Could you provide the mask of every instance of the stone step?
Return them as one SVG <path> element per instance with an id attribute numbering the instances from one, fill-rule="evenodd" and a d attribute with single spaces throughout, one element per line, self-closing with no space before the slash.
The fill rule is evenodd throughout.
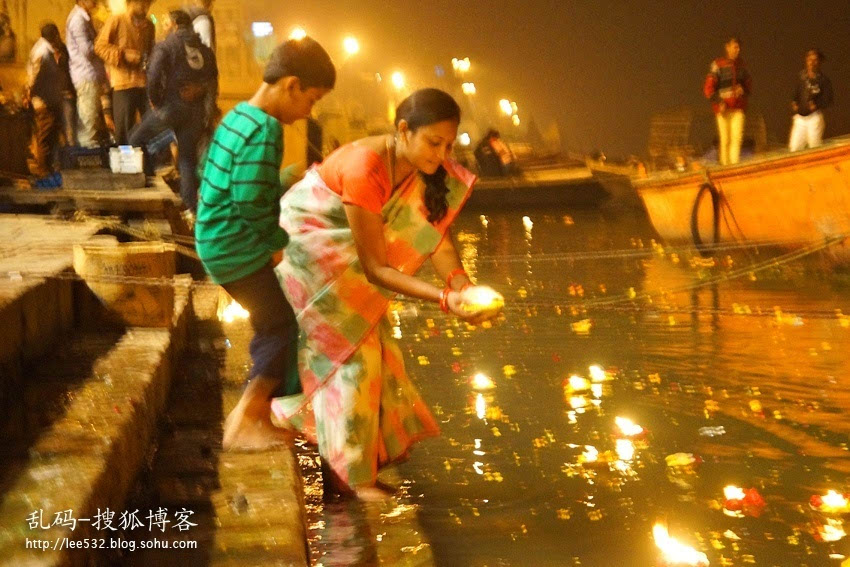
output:
<path id="1" fill-rule="evenodd" d="M 117 342 L 96 358 L 87 376 L 58 399 L 62 401 L 53 421 L 32 442 L 25 454 L 5 462 L 0 505 L 0 565 L 89 565 L 96 556 L 92 549 L 42 551 L 27 548 L 27 541 L 64 542 L 64 538 L 77 542 L 108 537 L 108 533 L 93 525 L 100 511 L 113 511 L 117 522 L 130 490 L 145 462 L 168 396 L 172 373 L 186 344 L 192 315 L 189 288 L 177 288 L 174 324 L 172 329 L 129 328 Z M 63 369 L 63 362 L 72 353 L 84 350 L 85 337 L 81 337 L 68 347 L 45 359 L 35 373 L 46 378 L 52 373 L 57 382 L 74 374 L 72 369 Z M 78 522 L 72 531 L 68 522 L 54 522 L 56 515 L 66 511 Z M 36 391 L 49 392 L 52 386 L 46 383 L 36 385 Z M 77 369 L 86 367 L 73 362 Z"/>
<path id="2" fill-rule="evenodd" d="M 176 376 L 167 410 L 168 427 L 162 434 L 150 477 L 151 501 L 143 504 L 144 508 L 186 509 L 195 512 L 191 519 L 197 526 L 182 534 L 173 529 L 169 534 L 141 532 L 143 541 L 194 541 L 199 546 L 195 550 L 149 549 L 125 555 L 126 564 L 134 566 L 159 565 L 180 567 L 199 564 L 215 566 L 272 565 L 309 565 L 303 483 L 297 459 L 292 448 L 283 447 L 261 452 L 221 452 L 222 420 L 239 398 L 242 382 L 249 366 L 247 342 L 251 335 L 246 322 L 239 323 L 246 329 L 226 341 L 219 323 L 214 321 L 218 291 L 213 288 L 196 291 L 194 305 L 198 318 L 198 342 L 192 355 L 184 359 L 183 371 Z"/>

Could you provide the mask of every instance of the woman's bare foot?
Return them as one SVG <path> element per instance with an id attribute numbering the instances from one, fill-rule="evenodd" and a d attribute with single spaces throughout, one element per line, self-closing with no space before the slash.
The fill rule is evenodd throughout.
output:
<path id="1" fill-rule="evenodd" d="M 295 436 L 294 432 L 276 427 L 271 420 L 271 411 L 269 397 L 277 385 L 277 381 L 259 375 L 249 383 L 238 403 L 230 413 L 224 423 L 223 430 L 222 448 L 226 451 L 235 450 L 263 450 L 290 443 Z"/>

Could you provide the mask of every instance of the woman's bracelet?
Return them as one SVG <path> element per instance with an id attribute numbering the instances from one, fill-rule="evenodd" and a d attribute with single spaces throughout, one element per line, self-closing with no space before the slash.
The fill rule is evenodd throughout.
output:
<path id="1" fill-rule="evenodd" d="M 448 302 L 449 295 L 452 290 L 448 286 L 440 292 L 439 301 L 440 309 L 445 313 L 449 313 L 449 300 Z"/>

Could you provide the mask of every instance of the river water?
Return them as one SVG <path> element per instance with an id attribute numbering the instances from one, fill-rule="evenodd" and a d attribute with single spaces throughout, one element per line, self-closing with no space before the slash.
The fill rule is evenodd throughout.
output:
<path id="1" fill-rule="evenodd" d="M 454 227 L 464 262 L 477 279 L 504 293 L 507 303 L 504 318 L 488 328 L 471 328 L 426 305 L 401 302 L 392 317 L 407 357 L 407 368 L 440 422 L 443 436 L 419 444 L 408 461 L 390 472 L 388 480 L 401 486 L 395 500 L 382 506 L 322 502 L 315 453 L 303 450 L 313 558 L 319 565 L 636 565 L 664 565 L 664 556 L 652 535 L 655 524 L 715 565 L 839 565 L 850 552 L 840 502 L 835 510 L 809 504 L 813 495 L 849 492 L 850 321 L 835 312 L 850 313 L 850 291 L 838 276 L 806 272 L 800 263 L 769 265 L 770 251 L 720 252 L 714 261 L 655 244 L 650 224 L 636 211 L 502 211 L 466 213 Z M 476 389 L 475 374 L 491 379 L 492 390 Z M 723 495 L 726 486 L 738 487 L 748 497 L 733 494 Z"/>

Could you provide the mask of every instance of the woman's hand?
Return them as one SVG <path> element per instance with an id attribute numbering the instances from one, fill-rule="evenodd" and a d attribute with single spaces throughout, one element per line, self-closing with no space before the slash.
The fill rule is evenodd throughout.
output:
<path id="1" fill-rule="evenodd" d="M 450 311 L 457 316 L 473 324 L 477 324 L 494 318 L 501 312 L 504 305 L 504 298 L 488 286 L 471 286 L 460 292 L 453 291 L 449 293 L 448 301 Z"/>

